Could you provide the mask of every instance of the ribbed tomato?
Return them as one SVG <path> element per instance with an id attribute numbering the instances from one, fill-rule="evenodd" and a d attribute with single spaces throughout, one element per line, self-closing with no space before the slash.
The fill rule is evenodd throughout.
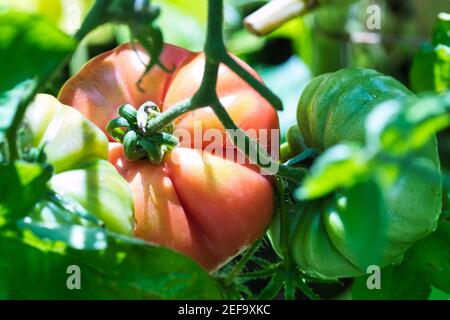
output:
<path id="1" fill-rule="evenodd" d="M 211 141 L 207 135 L 203 136 L 207 129 L 216 129 L 223 138 L 226 132 L 211 108 L 206 107 L 185 114 L 174 121 L 176 131 L 183 130 L 191 136 L 191 140 L 182 140 L 181 145 L 165 155 L 161 165 L 153 165 L 148 160 L 129 161 L 124 157 L 123 146 L 111 142 L 110 151 L 110 160 L 129 183 L 134 193 L 136 227 L 135 236 L 175 249 L 191 256 L 210 271 L 216 269 L 262 235 L 271 219 L 274 202 L 271 182 L 254 169 L 218 155 L 214 155 L 203 150 Z M 135 51 L 128 43 L 101 55 L 88 62 L 81 71 L 65 84 L 59 96 L 61 101 L 76 108 L 104 130 L 108 122 L 117 116 L 117 108 L 126 102 L 137 108 L 145 102 L 151 100 L 164 112 L 177 103 L 192 97 L 201 84 L 205 59 L 204 54 L 191 52 L 171 45 L 165 45 L 161 58 L 162 64 L 175 70 L 168 74 L 159 67 L 153 68 L 144 78 L 140 89 L 136 84 L 150 58 L 141 47 Z M 220 66 L 217 91 L 221 101 L 237 125 L 251 136 L 270 146 L 270 130 L 279 128 L 277 114 L 264 98 L 225 66 Z M 258 78 L 256 72 L 243 62 L 234 58 L 245 68 Z"/>

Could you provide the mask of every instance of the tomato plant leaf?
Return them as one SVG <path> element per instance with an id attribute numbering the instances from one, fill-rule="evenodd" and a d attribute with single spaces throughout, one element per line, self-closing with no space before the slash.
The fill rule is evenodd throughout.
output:
<path id="1" fill-rule="evenodd" d="M 106 231 L 103 223 L 94 216 L 88 212 L 78 203 L 70 198 L 50 192 L 46 199 L 40 201 L 34 208 L 30 215 L 18 222 L 19 227 L 32 231 L 37 236 L 42 239 L 60 241 L 75 249 L 100 250 L 107 248 L 107 238 Z"/>
<path id="2" fill-rule="evenodd" d="M 445 292 L 450 293 L 450 252 L 449 248 L 450 238 L 450 221 L 447 216 L 440 220 L 437 230 L 424 239 L 414 244 L 414 246 L 407 252 L 410 265 L 414 267 L 424 280 L 438 289 Z"/>
<path id="3" fill-rule="evenodd" d="M 370 265 L 380 265 L 386 236 L 383 230 L 385 230 L 386 211 L 384 198 L 381 190 L 376 182 L 369 180 L 368 181 L 359 183 L 344 191 L 335 195 L 334 203 L 329 207 L 326 213 L 325 224 L 331 239 L 338 249 L 345 251 L 346 256 L 355 264 L 364 270 Z"/>
<path id="4" fill-rule="evenodd" d="M 28 215 L 31 210 L 36 203 L 43 195 L 46 189 L 46 185 L 51 176 L 51 167 L 47 165 L 35 164 L 19 161 L 12 164 L 0 164 L 0 175 L 5 183 L 0 183 L 0 226 L 8 222 L 15 221 Z"/>
<path id="5" fill-rule="evenodd" d="M 74 49 L 77 44 L 74 40 L 49 23 L 42 17 L 10 10 L 0 11 L 0 67 L 3 75 L 0 79 L 0 134 L 5 132 L 10 126 L 12 121 L 19 109 L 19 105 L 30 99 L 34 93 Z"/>
<path id="6" fill-rule="evenodd" d="M 218 283 L 205 271 L 189 258 L 165 248 L 153 246 L 139 240 L 112 234 L 108 235 L 108 248 L 100 251 L 70 249 L 58 242 L 39 240 L 29 232 L 24 239 L 4 232 L 0 237 L 0 299 L 218 299 L 222 297 Z M 70 290 L 67 285 L 70 275 L 68 266 L 77 266 L 80 272 L 80 290 Z"/>
<path id="7" fill-rule="evenodd" d="M 261 292 L 258 298 L 256 299 L 263 300 L 267 300 L 274 299 L 280 291 L 282 288 L 284 282 L 285 276 L 283 271 L 279 271 L 271 278 L 267 285 Z"/>
<path id="8" fill-rule="evenodd" d="M 352 186 L 368 173 L 368 161 L 363 149 L 359 145 L 353 144 L 341 144 L 330 148 L 323 153 L 314 163 L 311 169 L 311 174 L 305 180 L 302 186 L 297 190 L 296 195 L 300 200 L 308 200 L 317 198 L 325 195 L 339 188 Z"/>
<path id="9" fill-rule="evenodd" d="M 410 80 L 411 88 L 416 92 L 431 91 L 442 92 L 446 90 L 450 87 L 450 14 L 446 13 L 440 13 L 433 29 L 433 43 L 423 44 L 414 57 L 410 73 Z"/>
<path id="10" fill-rule="evenodd" d="M 438 17 L 433 28 L 433 32 L 432 43 L 435 45 L 442 44 L 448 46 L 450 46 L 450 13 L 442 12 L 438 14 Z"/>
<path id="11" fill-rule="evenodd" d="M 435 288 L 432 288 L 431 293 L 428 299 L 431 300 L 450 300 L 450 293 L 446 293 Z"/>
<path id="12" fill-rule="evenodd" d="M 370 277 L 375 276 L 370 274 L 366 276 L 355 278 L 352 287 L 352 298 L 358 300 L 420 300 L 427 299 L 431 291 L 431 287 L 422 279 L 421 275 L 415 272 L 402 263 L 401 265 L 382 269 L 380 275 L 380 288 L 369 289 L 368 281 L 370 283 Z"/>
<path id="13" fill-rule="evenodd" d="M 450 294 L 450 253 L 448 249 L 448 244 L 450 241 L 450 221 L 446 219 L 441 219 L 437 230 L 422 240 L 415 243 L 405 255 L 403 262 L 399 265 L 382 269 L 380 274 L 381 284 L 381 290 L 374 289 L 369 290 L 367 286 L 367 280 L 370 275 L 355 279 L 352 289 L 353 298 L 358 299 L 427 299 L 431 291 L 431 287 L 434 287 L 433 291 L 439 290 L 443 294 Z M 436 297 L 430 296 L 430 299 L 436 299 Z"/>
<path id="14" fill-rule="evenodd" d="M 366 139 L 370 148 L 386 151 L 396 155 L 402 155 L 420 150 L 440 131 L 450 125 L 450 94 L 446 94 L 442 96 L 425 96 L 418 100 L 412 102 L 408 101 L 391 100 L 381 104 L 370 114 L 366 123 L 367 133 Z"/>

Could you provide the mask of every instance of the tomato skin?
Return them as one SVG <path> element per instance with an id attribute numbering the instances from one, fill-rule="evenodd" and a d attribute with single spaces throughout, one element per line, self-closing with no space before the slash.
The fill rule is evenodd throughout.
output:
<path id="1" fill-rule="evenodd" d="M 171 248 L 191 256 L 207 269 L 213 271 L 250 245 L 263 234 L 272 216 L 274 197 L 271 183 L 258 173 L 246 167 L 202 151 L 180 147 L 166 154 L 162 165 L 152 165 L 146 160 L 130 162 L 123 157 L 123 145 L 112 143 L 110 147 L 110 160 L 130 184 L 135 200 L 136 236 Z"/>
<path id="2" fill-rule="evenodd" d="M 31 105 L 27 109 L 24 119 L 24 126 L 29 129 L 31 147 L 43 147 L 48 161 L 54 168 L 55 173 L 49 183 L 49 187 L 58 193 L 69 197 L 81 204 L 84 208 L 104 222 L 108 229 L 125 234 L 131 234 L 133 230 L 133 204 L 131 192 L 126 182 L 108 161 L 108 140 L 102 131 L 73 108 L 62 104 L 54 97 L 44 94 L 38 94 Z"/>
<path id="3" fill-rule="evenodd" d="M 270 151 L 270 130 L 279 128 L 278 119 L 277 114 L 272 106 L 242 79 L 226 66 L 222 64 L 219 69 L 219 75 L 216 90 L 219 97 L 222 103 L 238 127 L 245 131 L 253 138 L 259 140 L 262 144 L 267 146 L 267 150 Z M 205 60 L 204 54 L 200 53 L 186 60 L 177 71 L 172 79 L 164 100 L 163 111 L 168 110 L 178 102 L 185 100 L 193 96 L 200 86 L 204 70 Z M 212 129 L 221 129 L 223 136 L 223 141 L 231 145 L 231 141 L 227 141 L 227 137 L 223 127 L 211 108 L 203 108 L 187 113 L 175 120 L 175 125 L 178 130 L 185 130 L 194 136 L 196 122 L 201 124 L 203 130 Z M 233 57 L 239 64 L 257 79 L 262 81 L 258 74 L 244 62 L 236 57 Z M 193 139 L 190 143 L 182 143 L 182 146 L 189 147 L 195 147 Z M 204 148 L 211 142 L 207 139 L 203 139 L 202 148 Z M 268 131 L 266 133 L 258 131 L 262 129 Z"/>
<path id="4" fill-rule="evenodd" d="M 136 84 L 145 70 L 144 64 L 149 61 L 147 53 L 138 45 L 136 53 L 130 44 L 124 44 L 111 51 L 106 52 L 92 59 L 73 77 L 68 80 L 61 89 L 58 98 L 62 103 L 75 107 L 87 118 L 93 122 L 104 131 L 111 141 L 113 141 L 105 129 L 108 122 L 118 116 L 117 110 L 120 105 L 128 103 L 137 108 L 146 101 L 150 100 L 161 106 L 164 100 L 165 91 L 169 84 L 172 74 L 168 73 L 156 66 L 146 75 L 141 85 L 144 90 L 140 90 Z M 160 58 L 163 64 L 170 68 L 179 66 L 181 62 L 194 53 L 171 45 L 166 45 Z"/>
<path id="5" fill-rule="evenodd" d="M 298 126 L 307 146 L 323 150 L 344 141 L 364 143 L 365 137 L 364 127 L 367 116 L 377 104 L 390 99 L 416 99 L 414 95 L 399 82 L 392 78 L 383 75 L 373 70 L 363 69 L 344 69 L 334 73 L 324 74 L 312 80 L 302 93 L 297 112 Z M 338 200 L 320 199 L 311 203 L 312 208 L 301 214 L 300 223 L 296 219 L 291 243 L 293 243 L 291 253 L 298 265 L 305 271 L 317 277 L 330 279 L 358 276 L 366 273 L 364 268 L 358 264 L 355 254 L 348 244 L 353 241 L 344 230 L 342 221 L 336 208 Z M 410 168 L 403 168 L 399 178 L 393 185 L 381 187 L 386 203 L 386 240 L 381 263 L 382 267 L 401 261 L 404 253 L 412 244 L 435 230 L 442 205 L 442 186 L 440 182 L 422 179 Z M 434 138 L 411 162 L 425 169 L 440 173 L 440 165 L 437 150 L 437 142 Z M 278 232 L 271 231 L 274 247 L 279 247 Z M 271 230 L 280 228 L 276 218 Z"/>

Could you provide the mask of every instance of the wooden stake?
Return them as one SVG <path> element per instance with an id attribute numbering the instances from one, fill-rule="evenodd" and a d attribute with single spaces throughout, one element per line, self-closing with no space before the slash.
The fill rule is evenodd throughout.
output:
<path id="1" fill-rule="evenodd" d="M 309 7 L 308 3 L 315 1 L 299 0 L 273 0 L 268 3 L 244 19 L 244 24 L 249 31 L 254 34 L 260 36 L 266 35 L 293 18 L 302 14 Z"/>

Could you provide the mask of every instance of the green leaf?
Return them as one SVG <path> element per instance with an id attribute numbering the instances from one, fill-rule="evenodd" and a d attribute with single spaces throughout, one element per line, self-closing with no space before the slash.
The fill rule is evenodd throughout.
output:
<path id="1" fill-rule="evenodd" d="M 450 252 L 449 248 L 450 242 L 450 221 L 447 217 L 440 220 L 437 230 L 424 239 L 418 242 L 412 247 L 408 253 L 408 258 L 411 264 L 420 274 L 423 279 L 438 289 L 447 293 L 450 293 Z"/>
<path id="2" fill-rule="evenodd" d="M 108 248 L 102 251 L 74 250 L 66 247 L 61 243 L 39 240 L 30 234 L 26 234 L 26 240 L 3 233 L 0 238 L 0 299 L 218 299 L 222 297 L 218 283 L 205 271 L 189 258 L 165 248 L 153 246 L 136 239 L 110 234 L 108 238 Z M 69 290 L 66 284 L 70 275 L 67 272 L 68 266 L 77 265 L 80 269 L 80 290 Z"/>
<path id="3" fill-rule="evenodd" d="M 37 76 L 47 75 L 53 72 L 56 67 L 74 50 L 77 42 L 56 28 L 41 17 L 14 11 L 5 11 L 0 13 L 0 60 L 2 73 L 9 76 L 0 78 L 0 91 L 2 92 L 10 89 L 27 79 L 31 79 Z"/>
<path id="4" fill-rule="evenodd" d="M 267 285 L 261 292 L 257 299 L 260 300 L 267 300 L 274 299 L 280 291 L 283 285 L 285 277 L 284 272 L 285 271 L 278 271 L 270 280 Z"/>
<path id="5" fill-rule="evenodd" d="M 48 165 L 34 164 L 21 161 L 16 161 L 15 163 L 5 165 L 0 163 L 0 175 L 2 179 L 0 186 L 0 226 L 8 222 L 15 221 L 24 217 L 29 214 L 34 205 L 41 199 L 46 189 L 46 185 L 51 176 L 51 169 Z"/>
<path id="6" fill-rule="evenodd" d="M 423 44 L 414 57 L 410 73 L 410 78 L 411 88 L 416 92 L 431 91 L 442 92 L 450 88 L 450 14 L 446 13 L 440 13 L 433 29 L 433 44 Z"/>
<path id="7" fill-rule="evenodd" d="M 62 241 L 72 248 L 76 249 L 101 250 L 107 248 L 107 236 L 104 228 L 104 224 L 75 201 L 73 199 L 50 192 L 46 199 L 42 200 L 36 205 L 31 214 L 18 223 L 19 227 L 30 230 L 41 239 L 58 241 Z"/>
<path id="8" fill-rule="evenodd" d="M 368 161 L 363 149 L 359 146 L 355 144 L 341 144 L 332 147 L 325 151 L 314 163 L 311 169 L 311 174 L 305 180 L 302 186 L 297 190 L 296 195 L 299 199 L 305 200 L 314 199 L 325 195 L 337 189 L 344 187 L 350 187 L 356 183 L 368 173 Z"/>
<path id="9" fill-rule="evenodd" d="M 364 270 L 370 265 L 378 265 L 382 263 L 383 250 L 386 239 L 385 228 L 387 210 L 382 192 L 376 182 L 369 180 L 368 181 L 359 183 L 340 193 L 335 195 L 334 205 L 329 208 L 325 221 L 326 227 L 333 242 L 340 250 L 345 250 L 345 256 L 362 269 Z"/>
<path id="10" fill-rule="evenodd" d="M 446 293 L 439 290 L 433 287 L 430 295 L 428 299 L 431 300 L 450 300 L 450 293 Z"/>
<path id="11" fill-rule="evenodd" d="M 352 298 L 358 300 L 423 300 L 428 298 L 431 290 L 430 286 L 424 281 L 420 275 L 409 268 L 408 266 L 401 264 L 402 265 L 385 268 L 381 270 L 380 277 L 381 289 L 368 289 L 367 281 L 369 277 L 374 276 L 370 274 L 366 276 L 355 278 L 352 287 Z"/>
<path id="12" fill-rule="evenodd" d="M 379 105 L 370 114 L 366 122 L 368 146 L 376 151 L 380 149 L 398 155 L 402 155 L 418 151 L 426 145 L 437 133 L 450 125 L 450 94 L 440 96 L 426 96 L 413 102 L 409 101 L 390 100 Z"/>
<path id="13" fill-rule="evenodd" d="M 410 86 L 415 93 L 429 91 L 442 92 L 446 90 L 450 87 L 450 46 L 439 45 L 432 47 L 428 44 L 421 46 L 421 48 L 414 57 L 410 73 Z"/>
<path id="14" fill-rule="evenodd" d="M 0 79 L 0 135 L 8 129 L 17 112 L 23 111 L 23 103 L 26 107 L 27 102 L 43 83 L 74 49 L 77 44 L 74 40 L 57 29 L 41 17 L 14 11 L 0 11 L 0 69 L 3 75 Z"/>
<path id="15" fill-rule="evenodd" d="M 31 80 L 26 80 L 17 84 L 15 87 L 8 91 L 0 92 L 0 138 L 1 140 L 13 122 L 15 116 L 19 109 L 19 107 L 22 102 L 24 97 L 32 96 L 36 89 L 36 82 Z"/>
<path id="16" fill-rule="evenodd" d="M 417 242 L 409 249 L 400 265 L 385 268 L 381 270 L 381 290 L 368 290 L 366 283 L 367 279 L 370 275 L 355 279 L 352 289 L 353 298 L 358 299 L 427 299 L 431 291 L 430 299 L 441 299 L 443 295 L 450 294 L 450 252 L 448 248 L 450 241 L 450 221 L 446 219 L 441 219 L 437 230 L 424 239 Z M 434 287 L 432 292 L 430 287 Z"/>
<path id="17" fill-rule="evenodd" d="M 435 45 L 442 44 L 448 46 L 450 46 L 450 13 L 442 12 L 441 13 L 440 12 L 433 28 L 433 44 Z"/>

